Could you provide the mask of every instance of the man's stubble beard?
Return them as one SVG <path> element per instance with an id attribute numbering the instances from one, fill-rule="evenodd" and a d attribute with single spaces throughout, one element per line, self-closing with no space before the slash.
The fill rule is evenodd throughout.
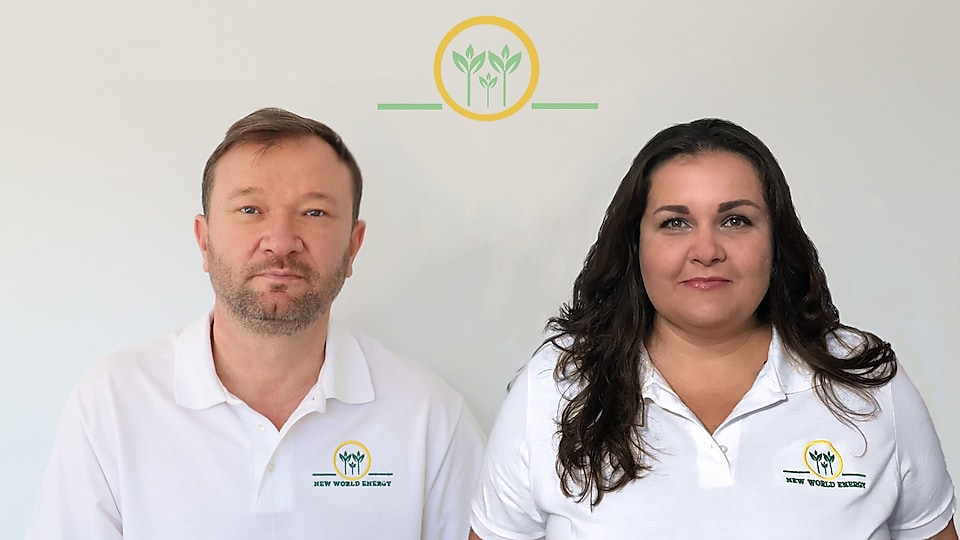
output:
<path id="1" fill-rule="evenodd" d="M 344 284 L 350 261 L 350 254 L 348 249 L 339 264 L 323 275 L 296 259 L 288 257 L 272 257 L 260 263 L 244 267 L 242 274 L 238 275 L 233 272 L 208 240 L 209 275 L 216 297 L 243 327 L 252 332 L 268 336 L 292 336 L 303 330 L 327 312 Z M 269 293 L 254 290 L 249 283 L 253 276 L 272 269 L 290 269 L 302 276 L 310 286 L 306 291 L 297 296 L 292 296 L 285 300 L 267 300 L 269 294 L 283 293 L 289 287 L 285 284 L 273 284 Z"/>

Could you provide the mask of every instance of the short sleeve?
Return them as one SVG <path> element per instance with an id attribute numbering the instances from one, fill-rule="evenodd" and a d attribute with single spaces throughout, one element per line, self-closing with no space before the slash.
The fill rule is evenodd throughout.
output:
<path id="1" fill-rule="evenodd" d="M 944 455 L 929 413 L 917 389 L 901 369 L 891 383 L 891 394 L 896 434 L 896 449 L 901 481 L 900 495 L 888 524 L 892 539 L 924 539 L 932 537 L 946 527 L 955 512 L 956 502 L 953 484 L 948 472 Z"/>
<path id="2" fill-rule="evenodd" d="M 470 522 L 474 532 L 484 540 L 496 539 L 529 540 L 544 538 L 545 520 L 536 507 L 532 490 L 528 429 L 530 369 L 529 364 L 516 378 L 502 406 L 490 436 L 472 509 Z"/>
<path id="3" fill-rule="evenodd" d="M 108 481 L 107 474 L 90 438 L 77 391 L 73 392 L 64 409 L 56 435 L 53 452 L 40 488 L 40 494 L 31 519 L 26 536 L 27 540 L 50 540 L 70 538 L 93 538 L 106 540 L 123 538 L 120 511 Z"/>
<path id="4" fill-rule="evenodd" d="M 423 514 L 422 534 L 423 538 L 466 538 L 468 534 L 468 518 L 473 490 L 483 456 L 484 438 L 482 431 L 465 403 L 461 401 L 461 404 L 452 435 L 447 445 L 439 471 L 430 488 Z"/>

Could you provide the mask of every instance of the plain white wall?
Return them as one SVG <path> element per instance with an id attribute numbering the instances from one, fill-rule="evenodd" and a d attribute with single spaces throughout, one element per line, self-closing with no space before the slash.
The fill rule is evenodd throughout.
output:
<path id="1" fill-rule="evenodd" d="M 0 175 L 3 191 L 0 279 L 0 394 L 4 490 L 0 496 L 0 538 L 22 537 L 65 397 L 84 371 L 103 354 L 164 333 L 193 319 L 213 301 L 192 236 L 202 165 L 230 122 L 261 106 L 279 106 L 325 121 L 340 131 L 359 159 L 367 180 L 362 212 L 369 230 L 355 270 L 334 310 L 337 317 L 433 367 L 466 395 L 483 425 L 490 427 L 508 379 L 539 343 L 543 324 L 566 298 L 615 188 L 639 147 L 663 126 L 703 116 L 730 117 L 769 143 L 787 173 L 804 225 L 818 247 L 844 321 L 874 331 L 892 342 L 932 411 L 954 476 L 960 475 L 960 426 L 951 414 L 959 407 L 960 366 L 948 341 L 960 333 L 960 243 L 956 242 L 960 129 L 959 3 L 954 0 L 898 2 L 812 0 L 637 2 L 514 1 L 389 3 L 385 2 L 144 2 L 89 0 L 83 3 L 23 1 L 0 18 Z M 401 101 L 440 102 L 432 76 L 433 55 L 442 36 L 460 20 L 481 14 L 500 15 L 522 26 L 538 47 L 542 70 L 534 101 L 596 101 L 598 111 L 523 111 L 499 122 L 474 122 L 450 112 L 378 112 L 376 103 Z"/>

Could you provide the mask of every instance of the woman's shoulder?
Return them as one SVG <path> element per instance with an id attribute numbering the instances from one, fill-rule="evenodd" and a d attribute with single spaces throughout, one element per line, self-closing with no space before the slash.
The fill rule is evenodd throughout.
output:
<path id="1" fill-rule="evenodd" d="M 874 347 L 882 343 L 880 339 L 872 333 L 851 327 L 841 327 L 831 331 L 826 334 L 825 338 L 827 350 L 830 354 L 839 359 L 845 359 L 854 357 L 861 353 L 870 347 Z"/>

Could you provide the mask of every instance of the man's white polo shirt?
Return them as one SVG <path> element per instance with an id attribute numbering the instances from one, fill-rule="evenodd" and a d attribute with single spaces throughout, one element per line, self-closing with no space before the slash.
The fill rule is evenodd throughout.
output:
<path id="1" fill-rule="evenodd" d="M 518 376 L 492 430 L 470 525 L 483 539 L 635 539 L 639 538 L 786 539 L 834 538 L 853 539 L 926 539 L 945 528 L 957 504 L 941 447 L 928 413 L 916 389 L 902 371 L 891 382 L 875 391 L 881 410 L 876 418 L 850 427 L 837 420 L 817 398 L 808 369 L 783 350 L 775 331 L 767 359 L 752 388 L 712 436 L 646 360 L 642 387 L 647 413 L 642 435 L 655 455 L 650 473 L 607 495 L 592 512 L 588 502 L 578 503 L 562 495 L 556 470 L 558 413 L 567 404 L 553 377 L 558 354 L 552 346 L 542 349 Z M 864 403 L 844 394 L 855 407 Z"/>
<path id="2" fill-rule="evenodd" d="M 29 539 L 252 539 L 346 538 L 465 539 L 469 506 L 482 456 L 483 435 L 460 395 L 424 367 L 392 353 L 377 342 L 331 322 L 319 380 L 279 432 L 268 420 L 224 389 L 215 372 L 210 344 L 210 314 L 179 331 L 149 344 L 113 355 L 91 370 L 68 400 L 28 535 Z"/>

